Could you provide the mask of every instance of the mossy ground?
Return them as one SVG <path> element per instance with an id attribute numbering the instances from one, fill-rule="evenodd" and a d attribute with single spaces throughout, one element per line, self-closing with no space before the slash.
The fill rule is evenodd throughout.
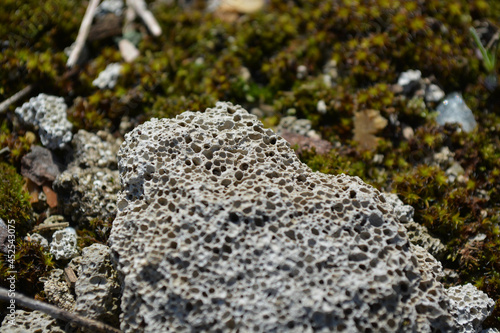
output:
<path id="1" fill-rule="evenodd" d="M 415 207 L 415 220 L 423 224 L 447 246 L 447 258 L 442 264 L 459 272 L 459 285 L 470 281 L 498 302 L 495 312 L 485 324 L 500 328 L 500 89 L 490 92 L 484 86 L 485 73 L 468 32 L 469 27 L 480 21 L 500 25 L 500 7 L 497 2 L 454 0 L 447 1 L 321 0 L 270 1 L 265 11 L 240 17 L 236 22 L 226 22 L 199 9 L 204 6 L 201 0 L 189 10 L 148 1 L 163 30 L 159 38 L 143 35 L 138 45 L 141 55 L 134 63 L 124 65 L 123 73 L 114 90 L 100 90 L 92 86 L 92 81 L 109 63 L 121 60 L 114 38 L 90 42 L 90 61 L 70 72 L 66 69 L 63 49 L 75 40 L 86 4 L 75 1 L 51 0 L 44 2 L 5 0 L 0 18 L 0 101 L 5 99 L 29 84 L 35 84 L 35 91 L 63 96 L 70 107 L 68 114 L 76 129 L 117 131 L 122 117 L 127 116 L 136 124 L 152 117 L 172 117 L 186 110 L 202 110 L 220 100 L 227 100 L 249 109 L 265 105 L 272 106 L 276 114 L 262 120 L 269 125 L 291 108 L 295 109 L 298 117 L 310 119 L 324 139 L 343 144 L 325 156 L 306 151 L 300 158 L 314 169 L 329 173 L 343 172 L 357 176 L 381 189 L 398 193 L 403 201 Z M 445 92 L 460 91 L 478 121 L 478 129 L 468 134 L 457 130 L 456 126 L 438 126 L 426 104 L 412 102 L 390 90 L 401 71 L 418 68 L 426 78 L 432 76 Z M 374 151 L 363 151 L 352 141 L 354 111 L 375 108 L 387 119 L 394 119 L 378 136 L 382 139 Z M 13 108 L 1 116 L 0 148 L 8 146 L 12 155 L 4 161 L 19 170 L 21 157 L 29 150 L 25 129 L 15 124 Z M 446 167 L 428 162 L 446 146 L 464 170 L 464 181 L 447 182 Z M 106 221 L 95 221 L 100 230 L 81 231 L 82 242 L 106 241 Z M 339 76 L 331 87 L 322 82 L 323 66 L 335 59 Z M 5 219 L 13 218 L 14 214 L 29 215 L 30 207 L 11 212 L 0 199 L 0 211 L 6 211 Z M 0 194 L 24 202 L 24 195 L 17 185 Z M 414 129 L 415 136 L 409 140 L 402 135 L 405 125 Z M 318 113 L 316 106 L 320 99 L 327 105 L 327 113 Z M 298 65 L 306 66 L 306 78 L 297 78 Z M 469 242 L 479 233 L 487 236 L 480 242 Z M 27 245 L 21 242 L 24 232 L 19 229 L 19 244 L 23 250 Z M 42 290 L 38 287 L 24 292 L 34 295 Z M 378 153 L 383 156 L 382 162 L 373 160 Z M 3 165 L 10 175 L 17 170 Z M 250 78 L 244 74 L 243 67 L 249 70 Z M 17 182 L 19 177 L 14 175 L 10 181 Z"/>

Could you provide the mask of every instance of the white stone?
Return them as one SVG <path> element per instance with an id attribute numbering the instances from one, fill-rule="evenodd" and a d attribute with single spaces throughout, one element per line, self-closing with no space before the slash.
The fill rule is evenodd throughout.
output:
<path id="1" fill-rule="evenodd" d="M 443 90 L 436 85 L 435 84 L 431 84 L 426 88 L 425 95 L 425 101 L 428 102 L 438 102 L 442 99 L 444 98 L 445 94 Z"/>
<path id="2" fill-rule="evenodd" d="M 452 312 L 460 332 L 469 333 L 477 332 L 481 331 L 481 323 L 490 315 L 494 308 L 495 302 L 484 293 L 471 284 L 467 284 L 462 286 L 451 287 L 446 291 L 450 298 Z"/>
<path id="3" fill-rule="evenodd" d="M 36 97 L 31 98 L 29 102 L 24 103 L 21 107 L 16 108 L 15 113 L 23 122 L 32 126 L 39 128 L 39 133 L 40 139 L 43 145 L 50 149 L 64 148 L 69 141 L 71 141 L 72 135 L 72 124 L 68 121 L 66 112 L 67 108 L 63 98 L 44 94 L 40 94 Z"/>
<path id="4" fill-rule="evenodd" d="M 401 73 L 400 78 L 399 76 L 397 84 L 404 87 L 414 81 L 417 81 L 421 79 L 421 71 L 419 70 L 408 70 L 408 71 Z"/>
<path id="5" fill-rule="evenodd" d="M 52 241 L 50 245 L 50 251 L 54 256 L 56 260 L 65 260 L 70 259 L 78 255 L 77 241 L 77 237 L 75 229 L 69 227 L 62 230 L 56 231 L 52 236 Z"/>
<path id="6" fill-rule="evenodd" d="M 436 120 L 438 124 L 443 125 L 447 123 L 456 123 L 460 124 L 465 132 L 471 132 L 477 125 L 473 114 L 471 110 L 465 103 L 460 93 L 454 92 L 447 95 L 445 99 L 437 108 L 438 116 Z"/>
<path id="7" fill-rule="evenodd" d="M 321 114 L 326 114 L 327 110 L 327 108 L 326 104 L 324 100 L 319 100 L 317 104 L 317 111 Z"/>
<path id="8" fill-rule="evenodd" d="M 121 63 L 111 63 L 107 65 L 105 70 L 100 73 L 96 79 L 92 82 L 93 86 L 99 87 L 101 90 L 106 88 L 113 89 L 116 84 L 120 74 L 122 67 Z"/>

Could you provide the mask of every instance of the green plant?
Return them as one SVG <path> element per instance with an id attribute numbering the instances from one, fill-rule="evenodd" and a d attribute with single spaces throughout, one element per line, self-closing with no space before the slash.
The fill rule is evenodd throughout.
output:
<path id="1" fill-rule="evenodd" d="M 496 56 L 499 44 L 496 42 L 490 49 L 486 49 L 483 45 L 474 27 L 470 27 L 469 30 L 476 44 L 480 51 L 482 56 L 483 64 L 488 73 L 492 73 L 495 69 L 496 63 Z"/>

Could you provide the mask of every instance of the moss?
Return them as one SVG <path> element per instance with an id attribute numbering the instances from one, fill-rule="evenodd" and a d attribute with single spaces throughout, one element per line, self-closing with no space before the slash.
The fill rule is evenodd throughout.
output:
<path id="1" fill-rule="evenodd" d="M 0 126 L 0 148 L 8 148 L 10 152 L 6 158 L 8 162 L 16 166 L 20 166 L 21 159 L 25 154 L 29 152 L 31 146 L 35 141 L 35 135 L 31 132 L 26 132 L 21 130 L 17 132 L 12 132 L 8 122 L 4 120 Z"/>
<path id="2" fill-rule="evenodd" d="M 99 218 L 94 219 L 89 222 L 89 227 L 85 229 L 81 229 L 77 231 L 78 237 L 78 248 L 84 248 L 91 245 L 95 243 L 106 244 L 109 237 L 114 217 L 111 217 L 106 220 Z"/>
<path id="3" fill-rule="evenodd" d="M 0 216 L 4 221 L 13 220 L 15 221 L 16 233 L 17 236 L 23 236 L 30 229 L 32 220 L 32 211 L 29 199 L 30 199 L 29 195 L 23 188 L 24 183 L 23 179 L 16 171 L 14 167 L 4 162 L 0 162 L 0 173 L 2 176 L 0 179 Z"/>
<path id="4" fill-rule="evenodd" d="M 44 251 L 42 247 L 37 243 L 17 239 L 15 259 L 16 281 L 16 291 L 26 295 L 32 296 L 43 293 L 43 282 L 39 279 L 47 274 L 55 265 L 51 254 Z M 5 254 L 0 253 L 0 278 L 2 282 L 3 286 L 5 282 L 5 278 L 10 276 Z"/>

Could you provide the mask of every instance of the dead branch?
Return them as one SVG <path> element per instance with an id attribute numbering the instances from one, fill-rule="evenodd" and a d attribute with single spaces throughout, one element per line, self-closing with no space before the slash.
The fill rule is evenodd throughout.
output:
<path id="1" fill-rule="evenodd" d="M 4 113 L 9 107 L 11 105 L 15 103 L 26 96 L 27 95 L 32 91 L 33 87 L 32 85 L 28 85 L 20 91 L 16 93 L 1 103 L 0 104 L 0 114 Z"/>
<path id="2" fill-rule="evenodd" d="M 87 8 L 87 9 L 81 24 L 77 38 L 73 50 L 72 50 L 67 62 L 67 67 L 71 67 L 75 65 L 79 58 L 81 52 L 84 46 L 89 33 L 93 18 L 98 5 L 99 5 L 100 0 L 92 0 Z"/>
<path id="3" fill-rule="evenodd" d="M 120 333 L 120 330 L 98 321 L 81 316 L 67 311 L 46 303 L 32 299 L 16 292 L 14 297 L 10 297 L 8 290 L 0 287 L 0 299 L 7 301 L 13 299 L 21 306 L 34 310 L 38 310 L 47 314 L 54 318 L 76 324 L 76 325 L 100 332 L 113 333 Z"/>
<path id="4" fill-rule="evenodd" d="M 144 0 L 127 0 L 127 4 L 134 9 L 134 10 L 141 18 L 145 23 L 150 31 L 154 36 L 159 36 L 162 32 L 161 28 L 151 12 L 147 9 L 146 4 Z"/>

